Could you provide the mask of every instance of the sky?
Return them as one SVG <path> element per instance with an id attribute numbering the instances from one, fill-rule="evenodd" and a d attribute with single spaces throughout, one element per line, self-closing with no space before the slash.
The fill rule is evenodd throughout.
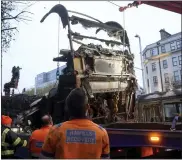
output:
<path id="1" fill-rule="evenodd" d="M 35 80 L 36 75 L 43 72 L 47 72 L 57 67 L 57 63 L 52 61 L 53 58 L 58 56 L 58 50 L 63 49 L 68 49 L 69 45 L 67 37 L 67 30 L 63 29 L 62 24 L 59 25 L 59 18 L 57 14 L 52 14 L 43 22 L 45 23 L 40 23 L 41 18 L 55 5 L 59 3 L 59 1 L 39 1 L 29 8 L 28 12 L 29 11 L 33 13 L 31 22 L 24 23 L 22 22 L 18 24 L 18 29 L 19 31 L 16 35 L 16 40 L 11 42 L 11 46 L 6 54 L 3 55 L 3 84 L 10 81 L 12 75 L 11 72 L 13 66 L 19 66 L 23 69 L 20 72 L 20 77 L 18 90 L 15 90 L 15 92 L 21 92 L 23 88 L 30 88 L 34 86 Z M 135 56 L 134 62 L 136 67 L 141 68 L 140 57 L 139 52 L 139 43 L 138 39 L 134 37 L 137 33 L 141 38 L 142 48 L 144 49 L 146 45 L 153 43 L 160 39 L 159 29 L 164 29 L 171 34 L 174 34 L 181 31 L 181 15 L 175 13 L 150 6 L 143 4 L 136 8 L 135 7 L 128 9 L 123 13 L 119 11 L 117 7 L 106 1 L 60 1 L 61 4 L 65 6 L 68 10 L 72 10 L 87 14 L 104 22 L 109 21 L 114 21 L 118 22 L 123 26 L 125 26 L 130 42 L 132 52 Z M 142 86 L 142 75 L 141 70 L 136 69 L 135 71 L 138 81 L 139 85 Z M 114 3 L 123 6 L 127 5 L 131 1 L 115 1 Z M 78 29 L 74 31 L 80 32 L 83 34 L 87 32 L 80 26 L 77 26 L 72 29 Z M 60 37 L 59 44 L 58 43 L 58 32 Z M 78 47 L 74 44 L 75 49 Z M 89 32 L 90 35 L 93 32 Z"/>

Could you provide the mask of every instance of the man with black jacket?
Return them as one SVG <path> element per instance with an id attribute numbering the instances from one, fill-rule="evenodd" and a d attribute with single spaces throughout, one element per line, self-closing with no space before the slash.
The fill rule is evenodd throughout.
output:
<path id="1" fill-rule="evenodd" d="M 16 148 L 19 147 L 26 147 L 27 145 L 27 141 L 25 140 L 23 140 L 19 137 L 18 137 L 16 133 L 11 130 L 12 119 L 8 116 L 6 116 L 2 115 L 1 118 L 1 125 L 2 123 L 1 128 L 1 158 L 4 159 L 11 159 L 15 158 L 14 156 Z"/>

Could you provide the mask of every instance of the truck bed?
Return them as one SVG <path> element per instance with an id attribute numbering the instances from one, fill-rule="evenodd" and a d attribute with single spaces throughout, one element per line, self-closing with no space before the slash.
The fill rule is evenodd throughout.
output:
<path id="1" fill-rule="evenodd" d="M 114 123 L 106 126 L 105 127 L 108 133 L 110 141 L 110 145 L 111 149 L 114 148 L 118 148 L 133 147 L 131 148 L 138 147 L 153 147 L 171 149 L 181 150 L 182 148 L 182 124 L 178 124 L 177 126 L 177 130 L 175 131 L 170 131 L 170 123 L 164 123 L 166 124 L 158 123 Z M 25 159 L 29 158 L 28 149 L 26 148 L 19 148 L 16 153 L 17 157 L 21 157 L 21 158 Z M 158 142 L 154 142 L 150 141 L 150 136 L 155 136 L 159 137 L 160 140 Z M 26 134 L 21 134 L 19 135 L 23 138 L 28 139 L 30 135 Z"/>
<path id="2" fill-rule="evenodd" d="M 170 131 L 171 124 L 169 123 L 161 124 L 163 123 L 118 123 L 108 125 L 106 128 L 110 139 L 110 143 L 111 147 L 136 147 L 143 146 L 158 147 L 176 149 L 182 149 L 182 124 L 178 124 L 175 131 Z M 158 137 L 159 141 L 154 142 L 149 139 L 152 137 Z"/>
<path id="3" fill-rule="evenodd" d="M 170 130 L 171 126 L 171 122 L 167 123 L 169 122 L 161 123 L 155 123 L 151 122 L 147 123 L 148 122 L 143 123 L 139 123 L 133 122 L 125 123 L 115 122 L 117 123 L 106 124 L 108 125 L 104 125 L 102 126 L 106 128 L 119 129 L 140 129 L 155 130 Z M 176 128 L 176 130 L 182 130 L 182 123 L 177 123 Z"/>

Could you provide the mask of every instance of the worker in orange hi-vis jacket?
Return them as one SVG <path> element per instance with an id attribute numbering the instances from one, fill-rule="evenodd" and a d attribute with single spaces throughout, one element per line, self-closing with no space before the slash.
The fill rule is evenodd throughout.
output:
<path id="1" fill-rule="evenodd" d="M 41 118 L 42 127 L 41 128 L 34 131 L 30 137 L 29 142 L 29 149 L 31 157 L 31 158 L 35 159 L 39 158 L 40 152 L 41 154 L 41 149 L 44 141 L 49 131 L 52 126 L 52 118 L 50 116 L 46 115 Z"/>
<path id="2" fill-rule="evenodd" d="M 110 148 L 108 135 L 105 129 L 98 125 L 87 119 L 86 115 L 88 108 L 88 100 L 86 95 L 84 91 L 80 88 L 75 88 L 77 89 L 72 90 L 68 96 L 66 100 L 66 105 L 70 116 L 70 120 L 56 125 L 51 128 L 45 141 L 40 155 L 41 159 L 49 158 L 62 159 L 90 159 L 109 158 Z"/>

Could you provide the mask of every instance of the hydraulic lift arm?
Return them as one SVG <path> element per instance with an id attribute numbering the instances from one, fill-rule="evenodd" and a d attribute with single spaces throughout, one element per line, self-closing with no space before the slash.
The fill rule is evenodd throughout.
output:
<path id="1" fill-rule="evenodd" d="M 128 8 L 134 7 L 138 7 L 138 5 L 142 4 L 146 4 L 151 6 L 163 9 L 173 12 L 180 14 L 182 14 L 182 1 L 134 1 L 133 3 L 129 3 L 128 5 L 124 7 L 120 7 L 119 10 L 121 12 L 127 9 Z"/>

